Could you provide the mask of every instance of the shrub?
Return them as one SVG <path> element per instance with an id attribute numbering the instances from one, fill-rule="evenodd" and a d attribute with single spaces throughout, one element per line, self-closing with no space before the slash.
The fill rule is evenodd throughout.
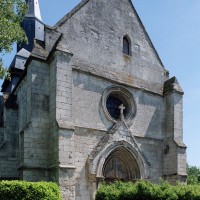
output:
<path id="1" fill-rule="evenodd" d="M 153 183 L 146 181 L 138 181 L 138 182 L 134 184 L 132 183 L 128 183 L 116 182 L 113 184 L 107 184 L 103 183 L 100 187 L 96 194 L 96 200 L 200 200 L 200 185 L 185 185 L 177 184 L 176 186 L 172 186 L 166 182 L 162 182 L 161 185 L 157 185 Z"/>
<path id="2" fill-rule="evenodd" d="M 195 166 L 191 166 L 187 164 L 187 175 L 188 173 L 187 179 L 187 183 L 190 184 L 194 185 L 195 184 L 200 184 L 200 168 L 199 168 Z"/>
<path id="3" fill-rule="evenodd" d="M 54 183 L 44 182 L 34 182 L 36 183 L 21 181 L 1 181 L 0 184 L 0 199 L 3 200 L 50 200 L 61 200 L 60 193 L 58 186 Z"/>

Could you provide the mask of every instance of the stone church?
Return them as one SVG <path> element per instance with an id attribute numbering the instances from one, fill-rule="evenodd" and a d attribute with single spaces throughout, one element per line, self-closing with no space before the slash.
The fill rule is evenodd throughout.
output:
<path id="1" fill-rule="evenodd" d="M 112 182 L 116 179 L 135 182 L 140 179 L 158 182 L 160 177 L 172 183 L 177 181 L 186 182 L 186 147 L 183 142 L 182 106 L 183 92 L 176 78 L 169 78 L 169 73 L 165 68 L 133 6 L 131 0 L 82 0 L 79 4 L 52 27 L 42 23 L 38 0 L 26 0 L 30 7 L 22 25 L 28 37 L 29 44 L 18 44 L 17 52 L 10 66 L 11 80 L 4 80 L 2 87 L 0 132 L 0 180 L 52 181 L 59 183 L 64 200 L 92 200 L 101 181 Z"/>

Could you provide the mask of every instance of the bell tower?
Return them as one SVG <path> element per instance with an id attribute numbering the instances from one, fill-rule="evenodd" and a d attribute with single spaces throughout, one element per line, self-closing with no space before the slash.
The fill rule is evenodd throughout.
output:
<path id="1" fill-rule="evenodd" d="M 23 22 L 22 23 L 22 27 L 26 33 L 28 40 L 28 44 L 24 43 L 20 44 L 17 45 L 17 52 L 18 52 L 23 48 L 30 52 L 31 52 L 33 48 L 34 40 L 35 39 L 42 41 L 44 41 L 44 25 L 41 18 L 39 3 L 39 0 L 26 0 L 26 1 L 28 5 L 28 11 L 24 18 Z"/>
<path id="2" fill-rule="evenodd" d="M 24 18 L 22 23 L 21 25 L 25 32 L 28 39 L 28 43 L 22 42 L 24 43 L 18 44 L 17 45 L 17 52 L 9 68 L 9 71 L 11 75 L 11 80 L 6 79 L 3 83 L 1 92 L 8 94 L 10 94 L 13 90 L 17 84 L 24 69 L 24 64 L 25 64 L 33 49 L 34 45 L 34 39 L 41 41 L 44 41 L 44 25 L 42 21 L 40 11 L 39 4 L 39 0 L 26 0 L 26 2 L 28 6 L 28 11 Z"/>

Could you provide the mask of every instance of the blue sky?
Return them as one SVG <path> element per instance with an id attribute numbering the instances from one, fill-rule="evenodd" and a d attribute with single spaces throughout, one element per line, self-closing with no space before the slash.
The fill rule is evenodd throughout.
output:
<path id="1" fill-rule="evenodd" d="M 194 0 L 133 0 L 133 3 L 150 37 L 166 69 L 168 69 L 171 77 L 176 76 L 185 93 L 184 98 L 184 141 L 188 147 L 187 152 L 188 163 L 191 165 L 195 165 L 200 167 L 200 159 L 198 159 L 200 152 L 200 83 L 199 79 L 200 71 L 200 0 Z M 75 6 L 81 1 L 79 0 L 40 0 L 41 15 L 44 23 L 52 26 Z M 13 54 L 4 57 L 5 64 L 9 65 L 13 57 Z"/>

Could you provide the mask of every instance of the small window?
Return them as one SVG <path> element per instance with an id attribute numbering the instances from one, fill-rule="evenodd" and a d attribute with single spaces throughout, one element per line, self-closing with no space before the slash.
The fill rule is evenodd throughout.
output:
<path id="1" fill-rule="evenodd" d="M 4 127 L 4 122 L 3 118 L 4 120 L 3 110 L 0 116 L 0 127 Z M 1 142 L 1 137 L 0 140 Z"/>
<path id="2" fill-rule="evenodd" d="M 126 36 L 124 36 L 123 39 L 123 53 L 126 55 L 131 55 L 131 48 L 130 39 Z"/>

